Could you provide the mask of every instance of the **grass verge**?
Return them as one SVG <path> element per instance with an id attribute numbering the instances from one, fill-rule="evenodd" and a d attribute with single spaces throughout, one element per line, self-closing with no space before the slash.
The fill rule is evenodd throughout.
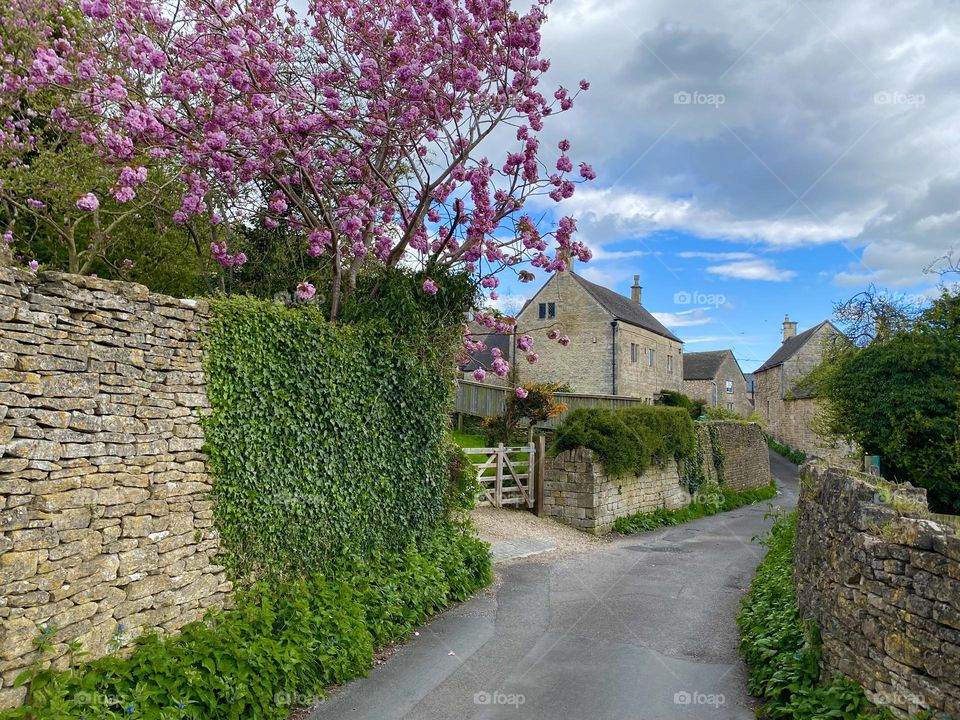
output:
<path id="1" fill-rule="evenodd" d="M 694 496 L 695 500 L 687 507 L 675 510 L 661 509 L 651 513 L 639 513 L 619 518 L 614 522 L 614 529 L 618 532 L 625 534 L 644 532 L 663 527 L 676 525 L 696 519 L 735 509 L 747 505 L 775 498 L 777 490 L 775 484 L 772 480 L 769 485 L 754 490 L 737 491 L 715 486 L 703 486 Z"/>
<path id="2" fill-rule="evenodd" d="M 198 720 L 255 719 L 284 720 L 295 706 L 308 704 L 326 688 L 366 674 L 376 650 L 406 636 L 412 629 L 453 601 L 462 601 L 493 580 L 488 546 L 474 537 L 466 526 L 448 524 L 438 529 L 432 537 L 402 552 L 343 563 L 334 573 L 305 580 L 259 584 L 236 594 L 232 609 L 211 612 L 201 621 L 186 626 L 175 636 L 143 635 L 130 650 L 57 672 L 45 667 L 46 653 L 58 641 L 55 629 L 44 629 L 38 639 L 37 663 L 18 678 L 30 691 L 24 707 L 0 712 L 0 719 L 61 720 L 87 718 L 136 720 L 187 719 Z M 118 626 L 114 639 L 116 649 L 126 645 L 123 626 Z"/>
<path id="3" fill-rule="evenodd" d="M 793 550 L 796 533 L 796 513 L 784 513 L 780 511 L 769 535 L 762 542 L 767 548 L 767 554 L 759 566 L 737 619 L 741 634 L 740 649 L 750 667 L 749 692 L 765 702 L 758 717 L 776 719 L 831 718 L 842 720 L 893 719 L 889 711 L 871 704 L 861 687 L 848 678 L 838 675 L 828 683 L 821 683 L 818 664 L 819 651 L 815 629 L 805 624 L 798 610 L 793 582 Z"/>
<path id="4" fill-rule="evenodd" d="M 803 464 L 807 459 L 806 454 L 801 451 L 792 449 L 786 445 L 782 444 L 770 437 L 767 437 L 767 446 L 776 453 L 787 459 L 797 465 Z"/>

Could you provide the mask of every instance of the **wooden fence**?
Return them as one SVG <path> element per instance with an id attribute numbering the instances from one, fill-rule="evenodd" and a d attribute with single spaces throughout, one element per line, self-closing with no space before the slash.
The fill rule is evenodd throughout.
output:
<path id="1" fill-rule="evenodd" d="M 931 513 L 932 519 L 942 524 L 949 525 L 954 528 L 960 533 L 960 515 L 956 515 L 936 513 Z"/>
<path id="2" fill-rule="evenodd" d="M 456 411 L 463 414 L 480 417 L 495 417 L 504 414 L 507 396 L 514 390 L 510 388 L 464 380 L 458 380 Z M 593 407 L 605 407 L 616 409 L 647 404 L 640 398 L 609 395 L 596 395 L 558 392 L 554 394 L 555 399 L 566 406 L 567 410 L 558 417 L 539 423 L 537 427 L 554 428 L 569 411 L 580 408 Z"/>
<path id="3" fill-rule="evenodd" d="M 539 514 L 542 508 L 542 476 L 543 472 L 544 440 L 543 436 L 538 436 L 535 445 L 519 447 L 506 447 L 502 444 L 489 448 L 465 448 L 463 452 L 469 456 L 481 456 L 474 463 L 482 490 L 479 500 L 479 505 L 491 505 L 497 508 L 508 506 L 518 506 L 533 510 Z"/>

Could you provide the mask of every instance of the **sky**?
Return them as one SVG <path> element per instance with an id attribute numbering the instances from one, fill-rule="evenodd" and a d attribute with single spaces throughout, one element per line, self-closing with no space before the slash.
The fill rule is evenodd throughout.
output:
<path id="1" fill-rule="evenodd" d="M 592 248 L 595 258 L 575 271 L 628 296 L 634 274 L 640 275 L 644 305 L 685 341 L 685 352 L 732 348 L 745 373 L 754 369 L 779 347 L 784 314 L 798 322 L 801 331 L 831 316 L 834 306 L 872 284 L 913 300 L 934 295 L 940 276 L 923 271 L 960 244 L 960 122 L 960 16 L 952 0 L 869 1 L 858 0 L 555 0 L 544 28 L 544 55 L 553 61 L 543 91 L 587 79 L 592 85 L 570 112 L 549 119 L 543 135 L 545 144 L 569 137 L 572 160 L 592 163 L 599 177 L 557 208 L 577 218 L 580 237 Z M 539 288 L 507 282 L 501 289 L 501 308 L 512 311 Z"/>

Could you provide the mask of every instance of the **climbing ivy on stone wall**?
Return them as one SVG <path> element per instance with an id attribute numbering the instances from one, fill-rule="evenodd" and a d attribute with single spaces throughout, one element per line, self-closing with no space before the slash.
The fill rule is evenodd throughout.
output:
<path id="1" fill-rule="evenodd" d="M 346 326 L 330 324 L 313 308 L 294 308 L 246 297 L 213 301 L 213 314 L 205 341 L 205 372 L 212 413 L 204 421 L 206 447 L 214 473 L 215 520 L 222 538 L 225 564 L 240 578 L 256 575 L 291 575 L 324 570 L 342 556 L 371 557 L 380 552 L 398 550 L 429 532 L 443 517 L 447 470 L 444 442 L 445 422 L 452 386 L 435 368 L 393 337 L 388 327 L 367 323 Z"/>
<path id="2" fill-rule="evenodd" d="M 707 426 L 711 449 L 711 459 L 717 474 L 717 484 L 722 485 L 724 481 L 724 455 L 722 446 L 719 439 L 719 432 L 716 426 L 712 425 Z"/>

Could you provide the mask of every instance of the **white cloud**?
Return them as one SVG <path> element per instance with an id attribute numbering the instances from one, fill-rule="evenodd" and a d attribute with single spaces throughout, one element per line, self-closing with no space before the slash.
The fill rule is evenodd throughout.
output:
<path id="1" fill-rule="evenodd" d="M 737 261 L 715 266 L 708 266 L 707 272 L 725 277 L 746 280 L 754 280 L 778 282 L 788 280 L 796 276 L 796 271 L 778 269 L 774 264 L 766 260 L 758 259 Z"/>
<path id="2" fill-rule="evenodd" d="M 561 207 L 582 219 L 584 233 L 599 238 L 641 238 L 655 230 L 676 229 L 698 236 L 777 247 L 797 247 L 843 243 L 863 267 L 851 267 L 836 278 L 841 283 L 858 283 L 866 279 L 904 283 L 922 281 L 921 269 L 960 241 L 956 204 L 928 191 L 956 177 L 956 149 L 960 144 L 960 88 L 955 81 L 960 65 L 960 18 L 938 0 L 893 1 L 879 8 L 872 1 L 719 0 L 706 4 L 698 0 L 570 0 L 553 6 L 544 31 L 544 53 L 554 62 L 544 86 L 573 85 L 583 76 L 593 85 L 570 112 L 549 120 L 543 147 L 552 149 L 558 137 L 570 137 L 574 159 L 594 163 L 600 178 Z M 677 92 L 723 95 L 723 104 L 676 103 Z"/>
<path id="3" fill-rule="evenodd" d="M 729 261 L 738 260 L 744 260 L 753 258 L 754 254 L 746 252 L 709 252 L 689 251 L 677 253 L 677 256 L 683 258 L 700 258 L 712 260 L 725 260 Z"/>
<path id="4" fill-rule="evenodd" d="M 712 322 L 712 318 L 708 317 L 709 308 L 695 308 L 693 309 L 674 313 L 670 312 L 653 312 L 652 315 L 662 323 L 667 326 L 672 328 L 677 327 L 684 327 L 705 325 Z"/>
<path id="5" fill-rule="evenodd" d="M 848 212 L 840 213 L 828 223 L 809 218 L 739 219 L 722 210 L 707 207 L 695 198 L 680 199 L 613 188 L 602 189 L 580 188 L 564 207 L 578 217 L 579 221 L 598 225 L 607 224 L 620 235 L 636 234 L 645 235 L 658 230 L 671 229 L 682 230 L 703 238 L 718 238 L 741 242 L 758 242 L 773 246 L 786 247 L 830 243 L 858 236 L 867 219 L 866 215 L 856 216 Z"/>
<path id="6" fill-rule="evenodd" d="M 523 294 L 504 293 L 499 295 L 497 300 L 492 300 L 488 303 L 500 311 L 506 314 L 517 314 L 529 298 L 529 297 Z"/>

